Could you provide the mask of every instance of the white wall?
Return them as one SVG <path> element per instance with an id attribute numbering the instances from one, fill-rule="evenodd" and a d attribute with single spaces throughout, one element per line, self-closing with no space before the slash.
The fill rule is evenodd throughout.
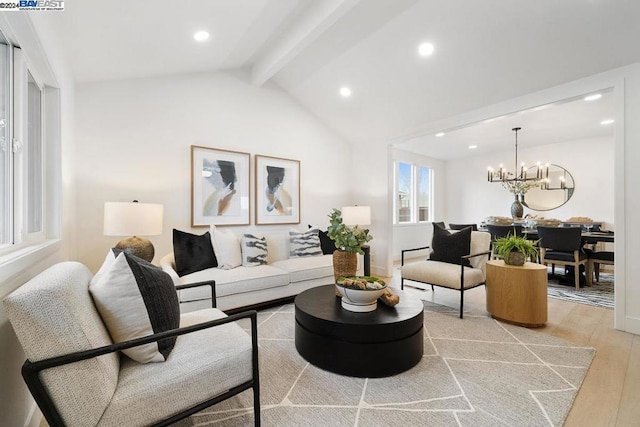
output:
<path id="1" fill-rule="evenodd" d="M 616 73 L 624 82 L 624 98 L 617 102 L 624 103 L 624 126 L 616 124 L 616 130 L 623 139 L 623 147 L 616 146 L 615 164 L 616 172 L 616 198 L 615 202 L 616 214 L 616 227 L 619 232 L 622 226 L 622 232 L 616 233 L 616 263 L 615 267 L 616 281 L 616 328 L 640 334 L 640 283 L 637 279 L 637 272 L 634 266 L 636 261 L 640 258 L 640 230 L 636 220 L 640 211 L 640 175 L 637 171 L 637 164 L 640 157 L 640 121 L 636 118 L 640 117 L 640 63 L 623 69 Z M 622 275 L 622 283 L 618 284 L 618 279 Z M 617 255 L 622 252 L 622 261 Z"/>
<path id="2" fill-rule="evenodd" d="M 607 229 L 614 229 L 614 138 L 598 138 L 592 139 L 571 141 L 518 150 L 518 158 L 530 165 L 534 165 L 537 161 L 552 163 L 563 167 L 569 171 L 573 177 L 576 189 L 569 201 L 559 208 L 547 211 L 536 211 L 525 208 L 525 215 L 529 214 L 562 220 L 566 220 L 573 216 L 585 216 L 597 221 L 604 221 Z M 486 180 L 486 168 L 491 165 L 496 166 L 501 163 L 512 170 L 514 150 L 448 161 L 446 169 L 446 194 L 447 202 L 446 221 L 457 223 L 479 223 L 489 216 L 503 216 L 510 217 L 510 207 L 514 200 L 513 194 L 504 189 L 500 183 L 491 183 Z"/>
<path id="3" fill-rule="evenodd" d="M 77 138 L 79 142 L 77 154 L 78 228 L 78 259 L 94 271 L 99 267 L 107 251 L 120 238 L 103 236 L 103 207 L 105 201 L 132 201 L 162 203 L 164 207 L 164 234 L 150 238 L 156 249 L 155 261 L 172 250 L 172 228 L 201 234 L 208 230 L 190 228 L 190 144 L 251 153 L 251 194 L 253 194 L 253 154 L 260 154 L 301 160 L 301 224 L 296 226 L 259 226 L 260 230 L 303 228 L 310 224 L 326 227 L 331 208 L 351 203 L 351 148 L 278 88 L 269 85 L 258 88 L 247 83 L 244 75 L 214 72 L 183 75 L 86 84 L 79 85 L 77 93 Z M 252 197 L 251 216 L 254 224 L 254 198 Z M 238 233 L 240 228 L 230 227 Z"/>

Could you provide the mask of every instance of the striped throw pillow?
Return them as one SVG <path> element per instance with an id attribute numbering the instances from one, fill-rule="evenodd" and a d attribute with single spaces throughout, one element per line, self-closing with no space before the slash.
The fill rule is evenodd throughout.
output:
<path id="1" fill-rule="evenodd" d="M 242 265 L 246 267 L 252 267 L 267 264 L 268 251 L 267 246 L 267 242 L 265 237 L 260 237 L 250 234 L 244 234 L 241 241 L 242 257 Z"/>
<path id="2" fill-rule="evenodd" d="M 292 230 L 289 232 L 290 240 L 290 258 L 299 257 L 323 255 L 320 243 L 319 233 L 319 229 L 311 229 L 305 232 L 301 232 L 296 230 Z"/>
<path id="3" fill-rule="evenodd" d="M 126 253 L 113 251 L 114 259 L 111 255 L 107 257 L 106 265 L 98 279 L 90 284 L 89 289 L 97 309 L 114 342 L 121 342 L 150 335 L 179 327 L 180 315 L 179 304 L 174 283 L 170 276 L 159 268 L 141 259 Z M 171 337 L 152 343 L 130 348 L 122 352 L 139 363 L 164 362 L 175 345 L 176 337 Z"/>

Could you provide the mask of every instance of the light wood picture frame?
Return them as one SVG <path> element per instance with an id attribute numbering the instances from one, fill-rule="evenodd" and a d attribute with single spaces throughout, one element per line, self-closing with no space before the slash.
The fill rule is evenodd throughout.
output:
<path id="1" fill-rule="evenodd" d="M 250 154 L 246 153 L 208 147 L 191 145 L 191 227 L 202 227 L 212 225 L 250 225 Z"/>
<path id="2" fill-rule="evenodd" d="M 255 181 L 256 201 L 255 221 L 257 225 L 274 224 L 300 224 L 300 161 L 289 159 L 259 155 L 255 155 Z"/>

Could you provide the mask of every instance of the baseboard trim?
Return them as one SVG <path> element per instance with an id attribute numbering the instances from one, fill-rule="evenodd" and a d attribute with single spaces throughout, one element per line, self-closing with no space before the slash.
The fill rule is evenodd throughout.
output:
<path id="1" fill-rule="evenodd" d="M 626 316 L 625 320 L 624 331 L 627 332 L 635 334 L 640 335 L 640 318 L 634 317 Z"/>

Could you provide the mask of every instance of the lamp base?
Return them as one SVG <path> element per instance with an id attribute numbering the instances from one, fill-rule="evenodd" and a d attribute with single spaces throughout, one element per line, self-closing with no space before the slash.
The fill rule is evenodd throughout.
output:
<path id="1" fill-rule="evenodd" d="M 155 252 L 154 248 L 152 244 L 148 239 L 135 236 L 120 240 L 114 247 L 126 253 L 130 254 L 149 262 L 153 260 Z"/>

